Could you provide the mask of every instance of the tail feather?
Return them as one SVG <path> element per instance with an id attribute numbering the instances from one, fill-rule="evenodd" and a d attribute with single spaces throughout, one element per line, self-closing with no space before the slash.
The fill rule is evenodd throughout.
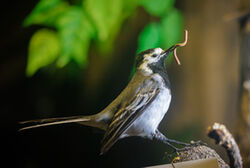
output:
<path id="1" fill-rule="evenodd" d="M 51 118 L 45 119 L 33 120 L 20 122 L 20 124 L 31 124 L 31 126 L 27 126 L 20 129 L 18 130 L 20 131 L 35 128 L 46 126 L 62 124 L 69 123 L 80 123 L 86 125 L 90 125 L 92 121 L 93 119 L 93 117 L 91 116 L 75 116 L 71 117 L 65 117 Z M 86 122 L 86 124 L 83 123 Z M 89 121 L 90 123 L 88 123 Z"/>

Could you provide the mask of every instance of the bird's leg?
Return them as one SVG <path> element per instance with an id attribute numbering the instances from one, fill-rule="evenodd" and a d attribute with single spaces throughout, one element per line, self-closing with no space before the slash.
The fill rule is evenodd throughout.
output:
<path id="1" fill-rule="evenodd" d="M 156 134 L 153 135 L 154 139 L 155 139 L 166 144 L 177 152 L 178 150 L 178 148 L 177 148 L 169 142 L 167 138 L 161 133 L 158 131 L 154 133 Z"/>
<path id="2" fill-rule="evenodd" d="M 175 152 L 179 152 L 185 150 L 186 150 L 192 145 L 187 143 L 177 141 L 175 140 L 169 139 L 162 134 L 162 133 L 157 130 L 154 135 L 154 138 L 159 141 L 164 143 L 171 147 L 173 149 L 174 149 Z M 171 144 L 172 143 L 178 144 L 184 146 L 186 146 L 182 148 L 178 148 Z"/>
<path id="3" fill-rule="evenodd" d="M 176 140 L 170 139 L 166 137 L 165 137 L 167 141 L 173 143 L 184 146 L 189 146 L 190 144 L 189 143 L 181 142 Z"/>
<path id="4" fill-rule="evenodd" d="M 170 139 L 168 138 L 164 135 L 158 130 L 156 130 L 156 134 L 164 139 L 164 141 L 166 141 L 180 145 L 185 146 L 189 146 L 190 144 L 189 143 L 181 142 L 176 140 Z"/>

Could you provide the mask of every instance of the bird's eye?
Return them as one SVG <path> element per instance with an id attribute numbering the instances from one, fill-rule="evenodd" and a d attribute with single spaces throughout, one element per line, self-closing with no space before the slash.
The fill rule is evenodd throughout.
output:
<path id="1" fill-rule="evenodd" d="M 157 57 L 157 54 L 153 54 L 152 56 L 153 58 Z"/>

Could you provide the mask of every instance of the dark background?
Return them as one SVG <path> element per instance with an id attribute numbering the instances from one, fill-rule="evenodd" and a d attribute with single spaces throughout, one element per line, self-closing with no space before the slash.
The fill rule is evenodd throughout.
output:
<path id="1" fill-rule="evenodd" d="M 148 16 L 145 11 L 139 9 L 136 16 L 125 24 L 117 40 L 115 55 L 119 55 L 102 75 L 101 82 L 93 85 L 89 82 L 95 74 L 89 73 L 91 68 L 96 69 L 96 74 L 100 71 L 99 66 L 103 61 L 94 59 L 95 48 L 91 48 L 89 66 L 85 69 L 76 68 L 73 63 L 62 69 L 56 69 L 51 65 L 39 71 L 31 78 L 25 77 L 25 70 L 27 59 L 27 49 L 30 37 L 40 27 L 34 26 L 26 28 L 22 27 L 22 22 L 34 7 L 37 2 L 33 0 L 19 1 L 15 0 L 1 4 L 0 10 L 1 26 L 0 31 L 1 35 L 0 44 L 1 48 L 0 67 L 0 87 L 1 103 L 0 107 L 1 117 L 1 132 L 3 161 L 7 163 L 8 167 L 117 167 L 139 167 L 170 162 L 163 159 L 164 153 L 170 149 L 162 144 L 139 138 L 127 138 L 120 141 L 104 156 L 99 156 L 103 133 L 96 129 L 75 124 L 70 124 L 47 127 L 18 132 L 19 127 L 18 122 L 25 120 L 52 117 L 93 114 L 99 112 L 114 99 L 127 84 L 131 70 L 137 45 L 137 37 L 142 28 L 148 21 Z M 206 127 L 216 121 L 225 123 L 230 129 L 234 130 L 237 118 L 238 84 L 239 79 L 238 70 L 239 66 L 238 49 L 237 22 L 223 22 L 223 17 L 237 8 L 236 1 L 232 0 L 214 1 L 176 1 L 176 7 L 183 12 L 186 28 L 191 31 L 188 47 L 178 50 L 183 66 L 179 67 L 173 63 L 168 69 L 173 91 L 173 98 L 170 109 L 160 128 L 168 137 L 186 141 L 200 139 L 213 143 L 205 138 Z"/>
<path id="2" fill-rule="evenodd" d="M 140 30 L 147 21 L 136 27 L 136 31 L 132 32 L 135 36 L 129 46 L 121 46 L 124 44 L 118 44 L 118 49 L 125 47 L 127 51 L 123 54 L 120 50 L 115 54 L 131 55 L 130 57 L 123 58 L 116 61 L 116 65 L 112 65 L 108 74 L 105 79 L 97 97 L 93 97 L 90 92 L 85 90 L 86 70 L 77 68 L 73 63 L 63 69 L 59 70 L 54 69 L 53 66 L 45 68 L 45 71 L 40 71 L 31 78 L 25 77 L 25 70 L 27 59 L 27 49 L 29 41 L 32 35 L 40 27 L 36 26 L 25 28 L 21 25 L 24 19 L 36 5 L 36 1 L 12 1 L 1 5 L 1 18 L 2 22 L 1 31 L 1 38 L 0 42 L 1 46 L 0 89 L 2 99 L 0 108 L 2 119 L 1 125 L 2 133 L 4 162 L 7 162 L 8 167 L 111 167 L 135 167 L 162 162 L 165 149 L 162 149 L 160 153 L 152 150 L 157 142 L 152 142 L 138 138 L 128 138 L 127 140 L 119 142 L 110 152 L 103 156 L 99 156 L 103 132 L 93 128 L 71 124 L 18 132 L 19 127 L 18 122 L 29 119 L 87 114 L 94 114 L 101 110 L 113 100 L 127 84 L 132 67 L 137 43 L 136 39 Z M 124 39 L 128 32 L 125 27 L 120 38 Z M 158 148 L 167 147 L 157 144 Z M 141 11 L 142 15 L 146 15 L 144 11 Z M 133 23 L 128 25 L 133 27 Z"/>

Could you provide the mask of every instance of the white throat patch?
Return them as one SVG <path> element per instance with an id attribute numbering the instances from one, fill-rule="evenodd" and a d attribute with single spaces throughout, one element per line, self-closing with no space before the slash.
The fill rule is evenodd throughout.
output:
<path id="1" fill-rule="evenodd" d="M 144 63 L 140 65 L 139 68 L 139 69 L 144 71 L 148 73 L 148 74 L 152 74 L 154 72 L 148 67 L 148 63 Z"/>

